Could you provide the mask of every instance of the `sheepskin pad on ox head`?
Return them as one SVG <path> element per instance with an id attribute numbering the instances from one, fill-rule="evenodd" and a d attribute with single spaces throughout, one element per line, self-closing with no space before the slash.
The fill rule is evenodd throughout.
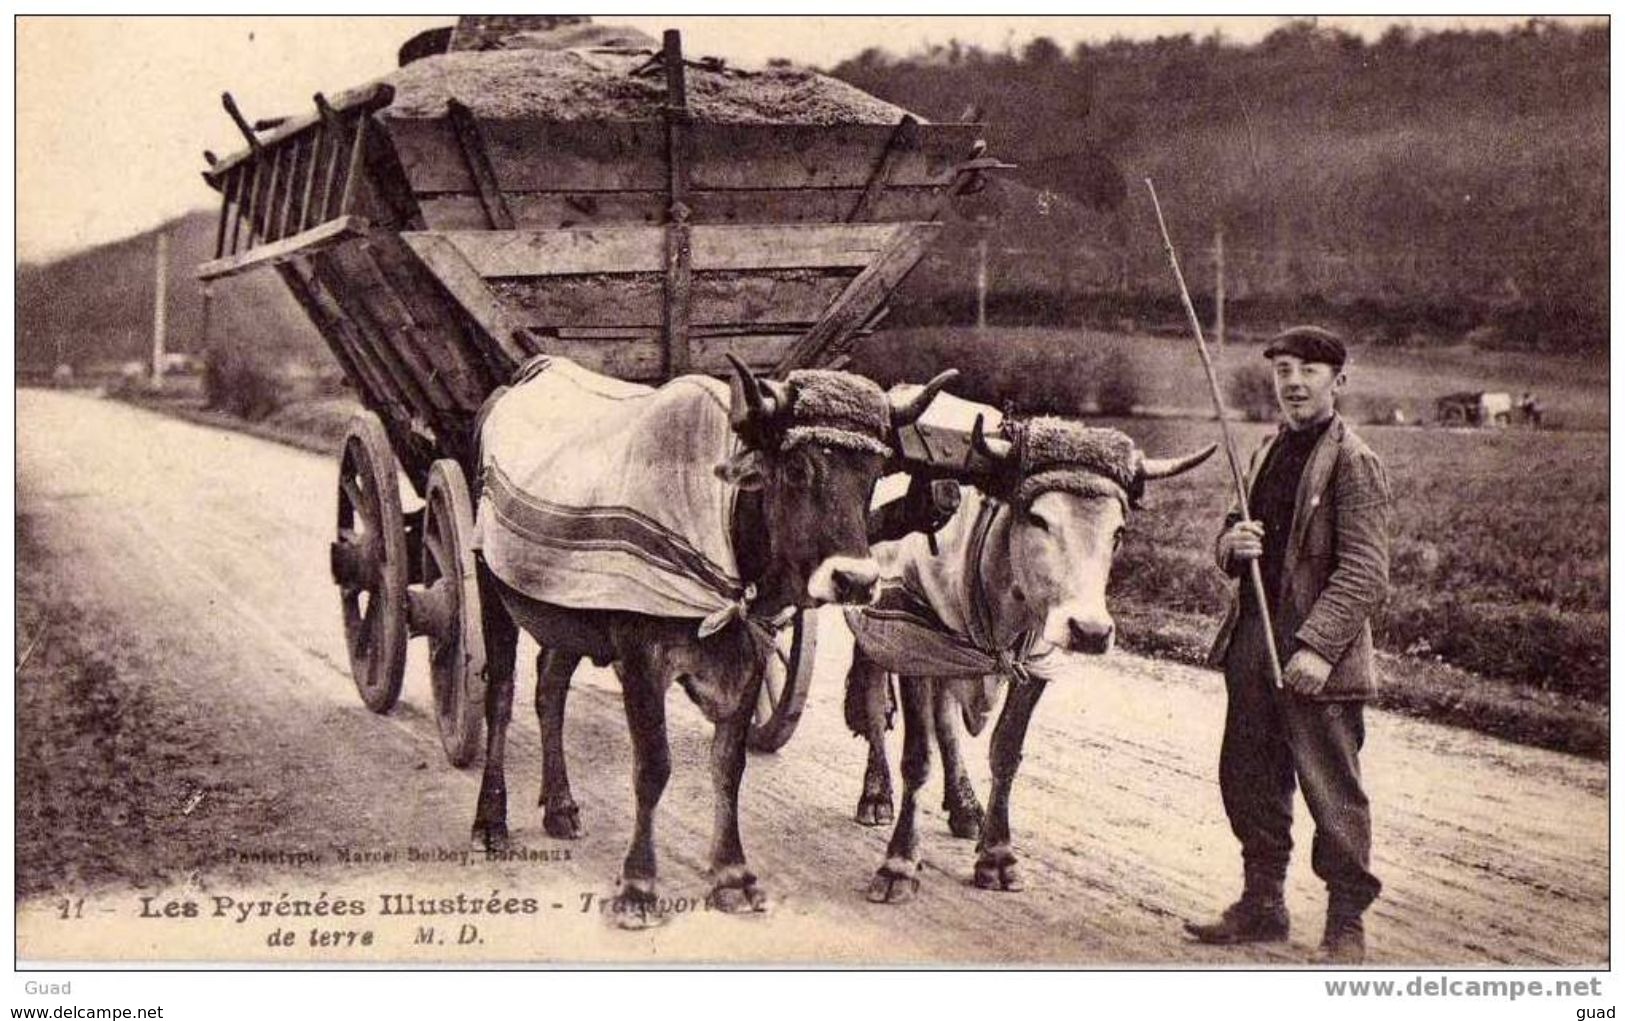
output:
<path id="1" fill-rule="evenodd" d="M 1017 501 L 1025 505 L 1044 492 L 1065 491 L 1087 496 L 1114 496 L 1129 506 L 1136 503 L 1144 486 L 1140 471 L 1141 457 L 1134 440 L 1116 429 L 1089 427 L 1057 417 L 1038 417 L 1025 422 L 1018 443 L 1021 453 L 1023 476 L 1016 494 Z"/>
<path id="2" fill-rule="evenodd" d="M 784 434 L 782 450 L 809 442 L 884 455 L 890 454 L 891 412 L 887 397 L 878 385 L 864 377 L 840 371 L 807 369 L 790 372 L 787 378 L 793 393 L 788 426 Z"/>

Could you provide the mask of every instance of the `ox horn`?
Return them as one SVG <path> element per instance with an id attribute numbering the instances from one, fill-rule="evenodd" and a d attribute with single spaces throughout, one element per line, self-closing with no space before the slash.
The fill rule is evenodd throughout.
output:
<path id="1" fill-rule="evenodd" d="M 971 435 L 971 448 L 979 455 L 995 465 L 1004 465 L 1012 456 L 1012 443 L 1000 438 L 988 438 L 984 432 L 984 415 L 978 414 L 975 419 Z"/>
<path id="2" fill-rule="evenodd" d="M 902 428 L 915 422 L 924 412 L 939 392 L 949 383 L 955 380 L 959 374 L 958 369 L 948 369 L 935 376 L 915 396 L 900 404 L 892 403 L 890 415 L 893 428 Z"/>
<path id="3" fill-rule="evenodd" d="M 1196 467 L 1213 455 L 1217 449 L 1217 444 L 1213 444 L 1193 454 L 1178 458 L 1155 459 L 1142 457 L 1139 474 L 1142 479 L 1160 479 L 1179 475 Z"/>
<path id="4" fill-rule="evenodd" d="M 747 412 L 746 420 L 765 424 L 787 409 L 790 403 L 788 387 L 774 382 L 759 379 L 745 363 L 730 352 L 725 355 L 739 378 Z"/>

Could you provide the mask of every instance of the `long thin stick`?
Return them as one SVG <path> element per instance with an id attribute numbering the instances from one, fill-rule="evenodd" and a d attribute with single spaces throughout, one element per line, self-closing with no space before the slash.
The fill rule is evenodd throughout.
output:
<path id="1" fill-rule="evenodd" d="M 1207 378 L 1236 492 L 1242 521 L 1248 521 L 1248 499 L 1244 477 L 1230 434 L 1219 385 L 1204 339 L 1199 319 L 1194 308 L 1171 241 L 1152 180 L 1148 177 L 1144 180 L 1148 187 L 1166 252 L 1178 285 L 1185 310 Z M 1264 585 L 1258 559 L 1250 559 L 1249 574 L 1268 649 L 1272 682 L 1278 689 L 1282 686 L 1281 668 L 1272 628 Z"/>

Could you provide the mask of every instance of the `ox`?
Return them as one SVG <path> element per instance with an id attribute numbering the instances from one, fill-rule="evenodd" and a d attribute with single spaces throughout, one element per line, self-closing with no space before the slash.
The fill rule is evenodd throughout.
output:
<path id="1" fill-rule="evenodd" d="M 1146 482 L 1188 472 L 1212 455 L 1215 445 L 1181 459 L 1146 459 L 1128 436 L 1115 430 L 1087 428 L 1058 418 L 1007 423 L 1008 438 L 984 436 L 979 418 L 972 435 L 973 448 L 996 469 L 983 487 L 998 497 L 964 486 L 958 510 L 939 534 L 934 554 L 922 534 L 874 547 L 885 576 L 875 604 L 846 611 L 857 642 L 847 690 L 847 722 L 869 741 L 870 753 L 857 819 L 875 826 L 891 816 L 891 789 L 884 748 L 888 673 L 898 676 L 903 720 L 902 799 L 887 856 L 867 891 L 872 902 L 908 901 L 918 889 L 917 795 L 930 770 L 930 737 L 934 728 L 945 762 L 945 801 L 956 836 L 980 835 L 974 876 L 977 887 L 1012 891 L 1022 887 L 1009 828 L 1009 799 L 1030 717 L 1057 665 L 1057 650 L 1100 656 L 1112 648 L 1115 625 L 1105 605 L 1105 588 L 1129 509 L 1136 505 Z M 955 701 L 964 707 L 967 725 L 978 712 L 984 676 L 1009 686 L 990 746 L 992 790 L 985 822 L 960 756 L 952 719 Z"/>
<path id="2" fill-rule="evenodd" d="M 912 400 L 892 402 L 873 382 L 843 372 L 795 371 L 783 382 L 759 380 L 737 359 L 732 394 L 719 396 L 720 383 L 685 376 L 652 393 L 669 404 L 636 450 L 611 452 L 616 477 L 660 476 L 663 493 L 726 492 L 720 511 L 706 525 L 737 561 L 737 612 L 715 621 L 602 608 L 616 593 L 612 584 L 603 602 L 552 604 L 522 590 L 514 556 L 500 566 L 492 544 L 483 544 L 479 564 L 487 655 L 487 748 L 472 837 L 489 850 L 508 842 L 503 746 L 512 708 L 515 647 L 520 627 L 540 644 L 536 701 L 544 751 L 542 795 L 546 833 L 572 839 L 581 829 L 562 754 L 564 709 L 571 675 L 582 657 L 613 666 L 619 679 L 633 747 L 636 820 L 618 891 L 627 925 L 656 916 L 654 813 L 671 771 L 663 702 L 672 684 L 682 688 L 714 726 L 710 767 L 716 798 L 710 861 L 713 905 L 727 911 L 764 910 L 765 896 L 747 865 L 738 827 L 738 794 L 744 769 L 747 728 L 770 647 L 762 622 L 822 602 L 867 603 L 879 575 L 866 538 L 865 514 L 896 426 L 913 421 L 952 374 L 946 372 Z M 593 533 L 592 511 L 578 511 L 550 533 L 539 524 L 511 533 L 525 539 L 611 555 L 648 538 L 648 517 L 621 513 L 610 531 Z M 481 535 L 487 522 L 526 508 L 502 503 L 501 477 L 485 445 L 503 408 L 496 402 L 479 430 L 482 449 Z M 696 560 L 691 544 L 655 537 L 670 558 Z M 613 428 L 612 415 L 588 424 L 583 445 Z M 717 437 L 716 450 L 693 438 L 695 420 Z M 674 470 L 672 450 L 686 442 L 699 446 Z M 640 394 L 618 396 L 635 404 Z"/>

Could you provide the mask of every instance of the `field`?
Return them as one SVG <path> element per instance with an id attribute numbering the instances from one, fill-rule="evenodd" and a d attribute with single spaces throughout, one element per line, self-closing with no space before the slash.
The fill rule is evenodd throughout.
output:
<path id="1" fill-rule="evenodd" d="M 1396 508 L 1390 599 L 1378 646 L 1394 652 L 1437 657 L 1471 671 L 1577 697 L 1596 704 L 1608 705 L 1608 524 L 1607 437 L 1599 434 L 1518 431 L 1487 435 L 1452 430 L 1363 427 L 1360 431 L 1389 467 Z M 1158 488 L 1155 508 L 1138 517 L 1113 578 L 1117 593 L 1127 600 L 1212 615 L 1222 610 L 1224 580 L 1208 561 L 1213 529 L 1232 495 L 1228 472 L 1217 463 Z M 1195 420 L 1111 421 L 1153 452 L 1185 450 L 1213 440 L 1214 424 Z M 1249 450 L 1270 427 L 1248 424 L 1235 429 L 1239 445 Z"/>
<path id="2" fill-rule="evenodd" d="M 1000 405 L 1012 400 L 1023 410 L 1074 414 L 1098 409 L 1103 381 L 1131 390 L 1141 412 L 1189 414 L 1211 407 L 1204 375 L 1192 342 L 1182 337 L 1115 334 L 1088 329 L 990 327 L 983 335 L 971 328 L 910 328 L 880 332 L 857 350 L 852 367 L 884 383 L 929 377 L 945 365 L 959 366 L 963 376 L 955 392 Z M 1608 426 L 1608 382 L 1595 357 L 1476 350 L 1465 345 L 1421 350 L 1358 346 L 1351 351 L 1350 380 L 1342 411 L 1356 422 L 1384 419 L 1397 407 L 1410 422 L 1433 420 L 1435 398 L 1465 390 L 1535 391 L 1547 411 L 1547 425 L 1566 430 L 1606 430 Z M 1221 381 L 1246 366 L 1261 364 L 1259 342 L 1231 343 L 1221 354 L 1208 337 Z"/>

